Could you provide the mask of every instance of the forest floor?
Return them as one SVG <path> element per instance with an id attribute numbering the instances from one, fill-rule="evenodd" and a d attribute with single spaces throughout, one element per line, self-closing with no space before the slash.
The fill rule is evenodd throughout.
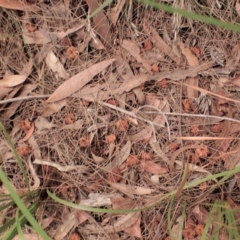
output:
<path id="1" fill-rule="evenodd" d="M 227 217 L 217 218 L 217 211 L 211 210 L 218 205 L 234 210 L 240 205 L 238 172 L 220 184 L 221 176 L 215 175 L 235 168 L 240 162 L 240 107 L 240 64 L 240 35 L 234 32 L 152 8 L 141 3 L 119 0 L 110 4 L 96 14 L 90 16 L 102 3 L 92 0 L 29 0 L 24 4 L 16 0 L 6 1 L 0 0 L 0 119 L 9 134 L 26 169 L 32 190 L 40 190 L 39 207 L 35 214 L 35 218 L 52 239 L 116 239 L 144 239 L 148 240 L 171 239 L 200 239 L 208 222 L 211 227 L 207 230 L 208 240 L 218 232 L 222 240 L 229 239 L 228 227 L 238 228 L 239 213 L 233 213 L 234 224 L 226 221 Z M 198 0 L 178 1 L 167 1 L 161 2 L 238 25 L 240 21 L 234 1 L 202 1 Z M 1 132 L 0 143 L 0 156 L 2 168 L 19 195 L 27 189 L 22 172 L 6 139 Z M 78 210 L 56 202 L 46 194 L 46 189 L 67 202 L 98 208 L 119 210 L 149 208 L 140 212 L 120 214 L 90 212 Z M 23 227 L 25 237 L 33 233 Z M 0 193 L 8 193 L 2 184 Z M 12 210 L 8 209 L 4 214 L 8 217 Z M 1 216 L 1 225 L 7 220 Z M 214 215 L 216 220 L 207 221 Z"/>

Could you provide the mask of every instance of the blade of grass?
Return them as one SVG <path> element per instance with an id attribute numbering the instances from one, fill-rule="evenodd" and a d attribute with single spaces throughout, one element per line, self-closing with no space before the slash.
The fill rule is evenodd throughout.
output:
<path id="1" fill-rule="evenodd" d="M 175 195 L 171 196 L 170 204 L 169 204 L 167 217 L 168 223 L 168 228 L 169 236 L 171 240 L 174 240 L 172 234 L 172 223 L 171 219 L 172 213 L 172 209 L 174 200 L 174 196 Z"/>
<path id="2" fill-rule="evenodd" d="M 19 219 L 19 210 L 17 210 L 16 215 L 16 224 L 17 228 L 18 236 L 21 240 L 25 240 L 22 229 L 21 230 L 21 225 Z"/>
<path id="3" fill-rule="evenodd" d="M 155 8 L 164 10 L 164 11 L 172 13 L 176 13 L 185 17 L 188 18 L 196 20 L 209 24 L 219 27 L 229 30 L 239 33 L 240 33 L 240 27 L 236 25 L 226 22 L 215 19 L 217 18 L 209 17 L 205 16 L 184 10 L 167 5 L 161 3 L 148 0 L 137 0 L 150 6 Z"/>
<path id="4" fill-rule="evenodd" d="M 210 226 L 212 223 L 214 216 L 215 213 L 217 208 L 217 205 L 214 204 L 212 209 L 211 210 L 209 214 L 209 216 L 206 223 L 201 237 L 200 240 L 204 240 L 207 239 L 208 232 L 210 228 Z"/>
<path id="5" fill-rule="evenodd" d="M 46 240 L 51 240 L 51 239 L 47 234 L 41 227 L 32 215 L 24 204 L 20 197 L 17 194 L 11 185 L 4 173 L 1 167 L 0 168 L 0 178 L 4 185 L 7 189 L 9 192 L 11 196 L 14 201 L 26 218 L 34 228 L 37 232 L 40 235 Z"/>
<path id="6" fill-rule="evenodd" d="M 184 201 L 183 209 L 182 214 L 181 222 L 180 223 L 180 228 L 178 240 L 181 240 L 182 238 L 183 231 L 185 219 L 186 217 L 186 201 Z"/>
<path id="7" fill-rule="evenodd" d="M 25 170 L 23 165 L 22 160 L 17 152 L 17 151 L 11 139 L 6 130 L 1 121 L 0 122 L 0 128 L 2 131 L 5 137 L 13 152 L 17 160 L 22 173 L 23 173 L 24 178 L 27 188 L 28 186 L 28 188 L 30 192 L 30 187 L 29 182 L 26 171 Z"/>
<path id="8" fill-rule="evenodd" d="M 12 224 L 10 229 L 8 229 L 3 238 L 0 239 L 5 240 L 13 239 L 14 237 L 17 233 L 17 225 L 18 227 L 16 220 L 16 218 L 14 218 L 9 221 L 13 221 L 13 224 Z M 25 216 L 20 212 L 19 213 L 19 223 L 20 227 L 21 227 L 26 224 L 27 220 Z M 38 206 L 35 203 L 31 205 L 28 209 L 31 214 L 33 214 L 36 210 Z"/>

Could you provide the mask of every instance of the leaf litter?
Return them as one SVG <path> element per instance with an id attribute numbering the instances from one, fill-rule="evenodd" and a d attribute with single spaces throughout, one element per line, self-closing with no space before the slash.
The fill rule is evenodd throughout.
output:
<path id="1" fill-rule="evenodd" d="M 168 201 L 161 197 L 177 188 L 178 201 L 174 202 L 171 219 L 173 235 L 185 239 L 197 239 L 206 224 L 205 220 L 209 215 L 209 208 L 202 206 L 196 212 L 196 207 L 201 203 L 211 203 L 213 199 L 225 196 L 223 189 L 229 186 L 224 183 L 211 192 L 217 179 L 205 182 L 192 189 L 184 190 L 184 186 L 211 175 L 233 169 L 239 165 L 239 113 L 238 109 L 239 97 L 239 37 L 233 33 L 215 28 L 193 20 L 176 20 L 176 16 L 148 8 L 137 2 L 136 7 L 123 1 L 118 1 L 104 8 L 89 21 L 88 16 L 98 8 L 100 3 L 95 0 L 77 4 L 73 1 L 62 1 L 54 6 L 47 1 L 12 1 L 11 7 L 7 1 L 0 0 L 1 13 L 4 12 L 0 29 L 0 100 L 10 100 L 2 103 L 0 117 L 18 150 L 24 162 L 31 184 L 31 190 L 49 188 L 60 198 L 77 204 L 86 203 L 91 206 L 100 206 L 107 209 L 132 209 L 153 206 L 151 210 L 125 214 L 97 214 L 69 209 L 56 203 L 50 207 L 50 202 L 45 200 L 42 206 L 45 218 L 50 220 L 46 231 L 55 239 L 77 238 L 81 239 L 100 238 L 129 239 L 133 237 L 140 239 L 167 239 L 166 224 Z M 3 168 L 11 183 L 19 194 L 27 192 L 27 188 L 21 180 L 20 170 L 12 154 L 4 141 L 0 141 Z M 228 6 L 215 7 L 212 13 L 228 22 L 235 19 L 227 9 L 240 9 L 229 1 Z M 240 201 L 235 191 L 228 191 L 238 207 Z M 185 224 L 182 224 L 184 200 L 187 204 Z M 184 8 L 196 11 L 196 5 L 182 3 Z M 239 183 L 233 180 L 235 190 L 239 189 Z M 19 23 L 19 28 L 13 27 L 13 20 Z M 159 213 L 161 217 L 155 222 L 148 219 L 156 219 Z M 189 170 L 184 177 L 184 169 Z M 14 168 L 14 177 L 10 170 Z M 24 99 L 27 95 L 32 98 Z"/>

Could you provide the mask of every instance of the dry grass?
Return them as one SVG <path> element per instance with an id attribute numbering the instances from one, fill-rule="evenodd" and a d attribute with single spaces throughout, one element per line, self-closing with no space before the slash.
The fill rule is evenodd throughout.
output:
<path id="1" fill-rule="evenodd" d="M 57 228 L 64 222 L 64 218 L 70 212 L 67 208 L 49 200 L 44 192 L 45 189 L 50 189 L 58 196 L 70 202 L 78 203 L 92 192 L 114 196 L 113 198 L 128 198 L 133 200 L 135 207 L 144 207 L 157 203 L 160 195 L 178 188 L 182 179 L 183 167 L 176 167 L 173 172 L 162 174 L 157 181 L 152 179 L 153 175 L 141 168 L 138 162 L 126 167 L 124 162 L 131 155 L 135 155 L 139 161 L 145 161 L 142 157 L 142 153 L 149 153 L 150 160 L 164 168 L 170 167 L 154 150 L 146 135 L 131 141 L 130 149 L 122 152 L 129 139 L 144 129 L 149 129 L 149 124 L 139 120 L 137 126 L 127 115 L 96 102 L 89 102 L 83 97 L 76 95 L 67 98 L 63 108 L 44 118 L 55 126 L 41 130 L 35 129 L 33 136 L 35 144 L 27 142 L 21 145 L 17 141 L 26 135 L 19 127 L 19 123 L 26 119 L 34 122 L 42 113 L 46 106 L 45 99 L 24 100 L 11 116 L 7 112 L 14 107 L 12 103 L 1 105 L 1 120 L 18 148 L 27 145 L 33 150 L 22 155 L 26 168 L 28 157 L 45 159 L 63 166 L 82 165 L 87 168 L 80 171 L 61 172 L 50 166 L 39 166 L 36 170 L 38 176 L 41 180 L 40 188 L 43 193 L 40 201 L 42 213 L 37 216 L 40 223 L 43 218 L 54 216 L 54 220 L 45 230 L 53 237 Z M 203 63 L 212 60 L 210 52 L 217 48 L 225 53 L 226 62 L 224 66 L 218 65 L 202 73 L 199 79 L 199 87 L 233 99 L 239 99 L 239 91 L 220 83 L 221 78 L 233 79 L 239 72 L 239 63 L 225 74 L 238 55 L 232 51 L 239 41 L 238 34 L 156 10 L 135 2 L 133 3 L 131 20 L 127 19 L 129 7 L 127 3 L 123 9 L 116 25 L 111 31 L 110 42 L 104 44 L 107 49 L 99 50 L 91 46 L 89 40 L 93 41 L 86 30 L 83 38 L 74 33 L 69 35 L 70 42 L 79 52 L 74 60 L 66 58 L 66 50 L 69 46 L 59 42 L 44 44 L 24 44 L 21 26 L 31 24 L 44 31 L 55 32 L 66 31 L 88 15 L 88 7 L 85 1 L 71 1 L 68 7 L 64 6 L 64 1 L 40 1 L 41 11 L 24 13 L 20 11 L 0 9 L 1 18 L 0 27 L 0 79 L 6 74 L 19 74 L 30 58 L 35 60 L 33 71 L 24 84 L 36 85 L 31 94 L 40 95 L 50 94 L 65 81 L 52 72 L 45 63 L 44 57 L 38 62 L 36 57 L 45 49 L 51 49 L 62 63 L 69 75 L 73 76 L 96 63 L 112 58 L 121 59 L 119 66 L 113 66 L 94 77 L 89 84 L 93 86 L 103 84 L 110 85 L 122 81 L 122 76 L 128 64 L 135 76 L 145 71 L 121 45 L 124 38 L 136 43 L 151 65 L 157 63 L 161 73 L 173 72 L 176 68 L 187 69 L 188 63 L 184 57 L 180 66 L 154 48 L 151 52 L 144 50 L 144 43 L 148 38 L 143 29 L 143 18 L 146 17 L 153 27 L 168 45 L 175 49 L 176 53 L 180 53 L 176 43 L 182 41 L 187 48 L 195 46 L 201 50 L 199 61 Z M 210 118 L 204 119 L 177 115 L 188 111 L 182 103 L 184 99 L 188 99 L 187 87 L 169 82 L 165 88 L 152 79 L 141 86 L 140 92 L 144 96 L 152 94 L 160 102 L 165 101 L 176 116 L 167 116 L 172 140 L 169 140 L 168 128 L 155 127 L 153 135 L 167 159 L 171 159 L 176 150 L 173 146 L 180 148 L 191 145 L 191 141 L 174 140 L 174 136 L 221 136 L 221 131 L 215 132 Z M 182 203 L 187 202 L 186 218 L 192 218 L 191 211 L 194 206 L 204 202 L 211 203 L 217 198 L 222 199 L 225 194 L 230 194 L 236 204 L 239 204 L 238 183 L 228 192 L 227 183 L 212 192 L 207 191 L 215 182 L 209 182 L 206 188 L 197 187 L 181 193 L 174 203 L 172 214 L 172 224 L 182 213 Z M 141 214 L 141 229 L 143 239 L 164 239 L 168 236 L 167 225 L 168 200 L 164 200 L 156 207 Z M 199 166 L 212 174 L 225 170 L 223 161 L 218 159 L 221 145 L 217 146 L 215 141 L 196 141 L 207 147 L 210 152 L 205 156 L 196 156 L 196 149 L 188 149 L 175 156 L 177 160 L 190 162 Z M 239 18 L 234 9 L 234 1 L 228 1 L 221 9 L 211 6 L 205 1 L 191 0 L 184 3 L 184 8 L 203 14 L 210 14 L 226 22 L 239 23 Z M 17 189 L 25 188 L 22 175 L 1 135 L 1 164 L 8 177 Z M 120 108 L 130 111 L 135 111 L 142 106 L 134 92 L 130 90 L 127 94 L 109 96 L 108 100 L 115 100 Z M 151 194 L 141 195 L 118 191 L 109 182 L 116 180 L 121 183 L 153 190 Z M 78 233 L 81 239 L 106 239 L 106 235 L 96 228 L 96 233 L 88 230 L 83 223 L 71 231 Z M 233 110 L 232 118 L 239 119 L 239 104 L 224 101 L 222 113 L 226 115 Z M 238 138 L 239 124 L 232 125 L 230 129 L 225 126 L 225 137 Z M 205 110 L 207 104 L 209 115 L 213 111 L 212 107 L 219 99 L 206 95 L 203 101 Z M 148 109 L 142 108 L 137 114 L 153 122 L 156 115 L 143 112 Z M 91 214 L 99 225 L 107 219 L 109 215 Z M 206 176 L 199 172 L 189 172 L 188 181 Z M 81 119 L 82 126 L 76 129 L 65 129 L 66 125 L 76 122 Z M 137 239 L 122 231 L 118 233 L 119 239 Z M 229 146 L 221 152 L 225 152 L 235 144 L 223 142 Z M 105 14 L 109 17 L 109 12 L 114 4 L 105 9 Z M 188 113 L 202 113 L 197 110 L 198 103 L 195 110 L 190 109 Z M 119 161 L 115 167 L 111 168 L 112 160 Z M 114 136 L 115 140 L 109 140 L 108 135 Z M 22 86 L 18 91 L 14 96 L 19 96 Z M 114 216 L 108 224 L 117 220 Z M 125 159 L 120 165 L 121 157 Z M 115 124 L 121 119 L 121 123 Z M 93 224 L 90 220 L 87 224 Z"/>

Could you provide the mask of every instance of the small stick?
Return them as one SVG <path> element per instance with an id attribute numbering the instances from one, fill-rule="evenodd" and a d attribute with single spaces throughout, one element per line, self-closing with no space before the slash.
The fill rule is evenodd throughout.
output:
<path id="1" fill-rule="evenodd" d="M 18 101 L 28 100 L 42 98 L 47 98 L 51 95 L 36 95 L 34 96 L 27 96 L 19 97 L 8 99 L 2 100 L 0 101 L 0 105 L 13 102 Z"/>

